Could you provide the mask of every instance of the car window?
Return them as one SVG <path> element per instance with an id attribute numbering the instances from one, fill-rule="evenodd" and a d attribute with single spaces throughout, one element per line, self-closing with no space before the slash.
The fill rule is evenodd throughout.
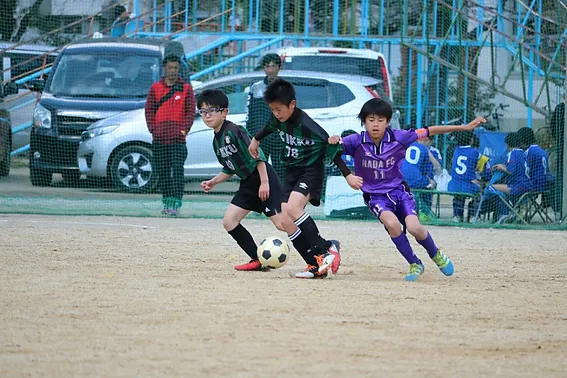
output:
<path id="1" fill-rule="evenodd" d="M 355 96 L 349 88 L 342 84 L 330 82 L 328 87 L 330 94 L 330 107 L 340 106 L 349 102 L 355 99 Z"/>
<path id="2" fill-rule="evenodd" d="M 295 87 L 297 103 L 299 108 L 303 109 L 326 108 L 332 106 L 329 101 L 329 94 L 326 86 L 318 85 L 307 85 L 303 84 L 297 85 L 296 83 Z"/>
<path id="3" fill-rule="evenodd" d="M 155 55 L 96 53 L 83 53 L 81 54 L 67 54 L 62 56 L 56 68 L 47 90 L 57 96 L 87 97 L 128 98 L 145 97 L 152 83 L 160 78 L 160 57 Z"/>
<path id="4" fill-rule="evenodd" d="M 315 66 L 318 72 L 323 72 L 367 76 L 375 78 L 383 81 L 381 65 L 379 59 L 364 58 L 341 55 L 337 54 L 332 56 L 311 55 L 301 56 L 286 56 L 284 63 L 283 69 L 288 70 L 303 70 L 312 71 Z"/>

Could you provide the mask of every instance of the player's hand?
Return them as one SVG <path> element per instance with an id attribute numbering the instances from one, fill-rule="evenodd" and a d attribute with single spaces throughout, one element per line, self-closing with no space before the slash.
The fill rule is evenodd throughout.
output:
<path id="1" fill-rule="evenodd" d="M 353 174 L 351 174 L 346 177 L 347 182 L 352 189 L 358 190 L 362 187 L 363 181 L 362 177 L 357 176 Z"/>
<path id="2" fill-rule="evenodd" d="M 212 189 L 215 185 L 212 179 L 207 181 L 202 181 L 201 184 L 202 189 L 207 193 L 208 192 Z"/>
<path id="3" fill-rule="evenodd" d="M 335 135 L 328 138 L 328 144 L 334 145 L 337 144 L 342 144 L 342 138 L 339 136 Z"/>
<path id="4" fill-rule="evenodd" d="M 251 142 L 248 148 L 248 150 L 250 154 L 254 159 L 258 159 L 259 157 L 258 146 L 259 148 L 259 142 L 254 138 L 252 138 Z"/>
<path id="5" fill-rule="evenodd" d="M 493 172 L 498 170 L 502 171 L 506 171 L 506 166 L 503 164 L 497 164 L 493 166 L 492 169 Z"/>
<path id="6" fill-rule="evenodd" d="M 264 182 L 266 183 L 261 183 L 259 189 L 258 194 L 259 198 L 263 201 L 266 201 L 269 197 L 270 191 L 270 187 L 268 182 Z"/>
<path id="7" fill-rule="evenodd" d="M 466 125 L 464 126 L 464 130 L 469 131 L 471 131 L 478 127 L 481 124 L 486 123 L 486 119 L 482 117 L 478 117 Z"/>

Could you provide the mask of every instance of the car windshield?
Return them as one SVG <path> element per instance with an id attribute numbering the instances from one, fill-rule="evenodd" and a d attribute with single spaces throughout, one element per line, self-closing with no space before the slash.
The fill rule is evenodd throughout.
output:
<path id="1" fill-rule="evenodd" d="M 372 77 L 382 81 L 382 72 L 379 60 L 377 59 L 351 57 L 337 54 L 330 56 L 319 55 L 299 56 L 286 56 L 284 63 L 284 70 L 297 70 L 312 71 L 314 66 L 318 72 L 322 72 Z"/>
<path id="2" fill-rule="evenodd" d="M 87 53 L 80 54 L 66 54 L 61 57 L 46 91 L 56 96 L 100 98 L 145 98 L 151 85 L 161 77 L 159 55 L 146 55 L 122 53 L 99 53 L 95 54 Z"/>

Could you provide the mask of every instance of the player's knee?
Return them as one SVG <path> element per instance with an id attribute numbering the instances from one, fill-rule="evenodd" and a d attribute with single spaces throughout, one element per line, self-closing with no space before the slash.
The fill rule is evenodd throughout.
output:
<path id="1" fill-rule="evenodd" d="M 226 218 L 223 218 L 222 224 L 224 228 L 227 232 L 231 231 L 238 226 L 239 221 L 238 223 L 235 219 L 224 217 Z"/>
<path id="2" fill-rule="evenodd" d="M 295 228 L 295 224 L 293 220 L 288 216 L 284 213 L 279 223 L 279 227 L 276 223 L 276 227 L 281 230 L 287 232 L 289 235 Z"/>
<path id="3" fill-rule="evenodd" d="M 294 221 L 300 217 L 304 213 L 304 209 L 302 207 L 298 207 L 288 206 L 286 210 L 287 212 L 288 217 L 291 218 L 291 221 Z"/>
<path id="4" fill-rule="evenodd" d="M 402 232 L 402 228 L 400 222 L 396 219 L 390 219 L 386 221 L 385 220 L 384 225 L 387 231 L 390 236 L 395 237 L 399 236 Z"/>
<path id="5" fill-rule="evenodd" d="M 413 222 L 406 225 L 406 228 L 409 233 L 420 240 L 425 236 L 426 237 L 427 236 L 427 232 L 425 229 L 419 222 L 415 223 L 414 224 Z"/>

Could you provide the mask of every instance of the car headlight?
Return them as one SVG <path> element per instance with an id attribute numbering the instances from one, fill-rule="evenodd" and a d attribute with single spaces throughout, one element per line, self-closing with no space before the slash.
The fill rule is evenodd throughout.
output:
<path id="1" fill-rule="evenodd" d="M 47 128 L 51 128 L 51 112 L 43 106 L 42 105 L 38 103 L 35 108 L 34 110 L 33 119 L 33 126 L 38 127 Z"/>
<path id="2" fill-rule="evenodd" d="M 85 140 L 94 138 L 103 135 L 111 133 L 117 128 L 120 126 L 117 124 L 115 125 L 111 125 L 99 127 L 95 127 L 91 129 L 85 131 L 82 135 L 82 140 Z"/>

